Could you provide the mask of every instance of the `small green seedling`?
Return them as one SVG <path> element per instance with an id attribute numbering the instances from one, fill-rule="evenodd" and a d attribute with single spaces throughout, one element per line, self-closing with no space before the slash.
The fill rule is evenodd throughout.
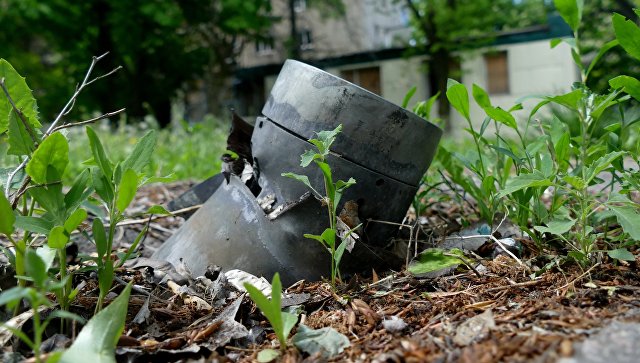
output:
<path id="1" fill-rule="evenodd" d="M 307 150 L 301 157 L 301 167 L 308 167 L 313 161 L 321 170 L 323 175 L 325 191 L 324 195 L 318 192 L 311 184 L 308 176 L 291 173 L 283 173 L 282 176 L 292 178 L 303 183 L 311 189 L 316 197 L 326 205 L 329 217 L 330 226 L 320 235 L 305 234 L 304 236 L 318 241 L 326 248 L 331 255 L 331 285 L 335 290 L 336 282 L 336 277 L 340 275 L 339 268 L 339 264 L 343 254 L 348 245 L 347 237 L 360 226 L 356 226 L 345 234 L 341 243 L 337 245 L 336 237 L 338 236 L 337 223 L 337 208 L 344 192 L 347 188 L 356 183 L 355 179 L 351 178 L 347 181 L 339 180 L 334 183 L 331 168 L 326 160 L 332 144 L 342 129 L 342 125 L 338 125 L 333 131 L 322 131 L 317 133 L 318 138 L 309 140 L 319 151 Z"/>
<path id="2" fill-rule="evenodd" d="M 280 347 L 281 351 L 285 351 L 287 346 L 287 337 L 297 322 L 297 316 L 291 313 L 281 311 L 282 287 L 278 272 L 273 276 L 272 284 L 271 299 L 269 300 L 258 288 L 246 282 L 244 286 L 253 301 L 270 323 L 280 343 Z"/>

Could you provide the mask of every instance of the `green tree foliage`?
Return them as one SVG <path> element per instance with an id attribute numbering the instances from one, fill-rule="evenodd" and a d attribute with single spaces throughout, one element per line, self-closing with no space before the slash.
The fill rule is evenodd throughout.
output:
<path id="1" fill-rule="evenodd" d="M 585 1 L 583 18 L 587 20 L 581 29 L 581 54 L 596 54 L 606 43 L 615 38 L 614 29 L 612 25 L 610 13 L 616 12 L 638 24 L 640 20 L 633 8 L 640 8 L 640 1 L 636 0 L 592 0 Z M 609 87 L 608 82 L 612 74 L 624 74 L 635 77 L 640 79 L 640 65 L 621 47 L 614 47 L 603 57 L 590 73 L 587 85 L 596 92 L 605 92 Z"/>
<path id="2" fill-rule="evenodd" d="M 447 87 L 447 79 L 452 77 L 452 71 L 457 63 L 456 56 L 457 51 L 489 44 L 499 32 L 518 28 L 522 28 L 543 22 L 546 16 L 546 6 L 543 0 L 533 0 L 517 2 L 510 0 L 477 0 L 473 1 L 451 0 L 403 0 L 412 14 L 412 25 L 417 48 L 425 51 L 429 56 L 428 65 L 429 84 L 432 94 L 445 94 Z M 449 105 L 445 97 L 439 97 L 439 116 L 446 120 L 449 115 Z"/>
<path id="3" fill-rule="evenodd" d="M 87 57 L 110 51 L 110 55 L 100 65 L 99 71 L 105 73 L 119 66 L 123 67 L 123 74 L 105 79 L 89 90 L 79 99 L 77 111 L 86 113 L 97 110 L 108 112 L 125 105 L 129 118 L 139 119 L 149 113 L 153 114 L 162 126 L 170 121 L 170 103 L 185 82 L 208 75 L 205 79 L 216 80 L 229 75 L 245 40 L 256 39 L 271 23 L 272 19 L 268 16 L 269 0 L 247 1 L 239 0 L 207 1 L 185 0 L 89 0 L 80 2 L 64 0 L 0 0 L 0 41 L 3 45 L 3 56 L 14 64 L 18 64 L 34 86 L 37 97 L 48 101 L 40 106 L 45 120 L 51 119 L 56 111 L 52 106 L 61 104 L 72 92 L 68 87 L 69 81 L 83 75 Z M 211 94 L 215 94 L 223 85 L 210 81 Z M 56 86 L 44 89 L 43 84 Z"/>

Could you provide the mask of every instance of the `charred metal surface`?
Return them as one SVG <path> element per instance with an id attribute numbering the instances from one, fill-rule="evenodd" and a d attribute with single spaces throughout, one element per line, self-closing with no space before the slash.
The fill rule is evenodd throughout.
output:
<path id="1" fill-rule="evenodd" d="M 240 176 L 231 163 L 227 164 L 228 183 L 221 174 L 199 185 L 183 199 L 193 202 L 207 193 L 212 193 L 204 205 L 154 254 L 154 258 L 164 259 L 176 265 L 182 259 L 195 274 L 204 274 L 208 265 L 218 265 L 225 269 L 238 269 L 269 277 L 279 271 L 285 284 L 302 279 L 314 280 L 329 274 L 329 254 L 318 242 L 303 237 L 304 233 L 320 234 L 328 225 L 327 209 L 316 198 L 304 196 L 309 192 L 307 185 L 281 175 L 284 171 L 307 175 L 315 190 L 324 191 L 323 173 L 314 165 L 304 168 L 300 166 L 300 155 L 314 146 L 306 140 L 314 137 L 316 132 L 333 129 L 343 123 L 343 130 L 327 158 L 334 180 L 354 178 L 356 183 L 344 192 L 338 211 L 350 200 L 350 210 L 357 211 L 352 217 L 365 223 L 360 239 L 351 253 L 343 256 L 341 267 L 342 272 L 355 272 L 389 266 L 391 254 L 381 249 L 397 230 L 397 226 L 365 222 L 371 219 L 400 223 L 417 191 L 417 185 L 433 158 L 442 130 L 413 114 L 369 92 L 320 70 L 296 61 L 287 61 L 263 110 L 264 115 L 257 118 L 251 137 L 250 150 L 241 150 L 244 168 Z M 243 136 L 241 145 L 247 145 L 246 131 Z M 248 174 L 251 182 L 243 183 Z"/>
<path id="2" fill-rule="evenodd" d="M 198 184 L 175 199 L 168 203 L 168 210 L 173 211 L 201 204 L 208 200 L 218 187 L 224 180 L 224 176 L 221 174 L 217 174 Z"/>
<path id="3" fill-rule="evenodd" d="M 410 112 L 370 92 L 321 70 L 297 61 L 287 60 L 262 111 L 264 115 L 284 128 L 305 139 L 313 138 L 317 131 L 334 129 L 338 124 L 343 124 L 343 131 L 333 145 L 332 150 L 350 160 L 367 168 L 411 185 L 417 185 L 431 162 L 442 132 L 439 128 Z"/>

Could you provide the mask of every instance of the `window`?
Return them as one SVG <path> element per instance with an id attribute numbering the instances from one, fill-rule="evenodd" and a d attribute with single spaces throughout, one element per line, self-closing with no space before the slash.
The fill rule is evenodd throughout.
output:
<path id="1" fill-rule="evenodd" d="M 312 35 L 310 30 L 306 29 L 307 30 L 302 30 L 298 32 L 298 43 L 300 47 L 300 49 L 309 49 L 313 48 L 313 42 Z"/>
<path id="2" fill-rule="evenodd" d="M 358 85 L 370 91 L 379 95 L 381 94 L 381 88 L 380 71 L 379 67 L 368 67 L 359 69 L 347 70 L 341 71 L 341 78 Z"/>
<path id="3" fill-rule="evenodd" d="M 484 55 L 487 72 L 487 86 L 489 94 L 505 94 L 509 93 L 509 76 L 507 58 L 507 51 L 500 51 L 502 52 L 489 53 Z"/>
<path id="4" fill-rule="evenodd" d="M 306 9 L 306 0 L 294 0 L 293 4 L 293 8 L 295 12 L 299 13 L 305 11 Z"/>
<path id="5" fill-rule="evenodd" d="M 256 52 L 260 55 L 268 54 L 272 53 L 272 52 L 274 48 L 274 42 L 273 38 L 270 37 L 268 38 L 256 41 L 255 45 L 256 47 Z"/>

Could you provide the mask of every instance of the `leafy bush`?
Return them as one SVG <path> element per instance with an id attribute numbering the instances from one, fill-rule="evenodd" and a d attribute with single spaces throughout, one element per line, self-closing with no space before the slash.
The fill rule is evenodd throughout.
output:
<path id="1" fill-rule="evenodd" d="M 574 32 L 574 38 L 551 40 L 551 47 L 565 41 L 570 47 L 573 57 L 581 73 L 581 82 L 574 84 L 570 93 L 545 96 L 532 108 L 525 125 L 517 123 L 515 113 L 523 108 L 519 103 L 507 110 L 493 106 L 487 93 L 475 83 L 472 88 L 473 99 L 484 110 L 486 117 L 479 128 L 475 127 L 469 112 L 469 96 L 467 87 L 450 79 L 446 95 L 452 105 L 467 121 L 474 148 L 465 155 L 450 151 L 446 146 L 440 147 L 436 160 L 448 173 L 448 178 L 463 189 L 477 201 L 480 218 L 491 224 L 499 211 L 509 214 L 522 229 L 539 242 L 555 239 L 562 241 L 569 249 L 568 255 L 580 262 L 587 263 L 596 251 L 607 250 L 611 257 L 630 260 L 634 257 L 623 247 L 640 240 L 640 216 L 637 205 L 628 198 L 629 191 L 638 190 L 639 170 L 625 169 L 624 162 L 632 162 L 639 166 L 636 142 L 640 118 L 633 117 L 635 110 L 624 105 L 632 98 L 640 101 L 640 81 L 632 77 L 622 75 L 611 78 L 609 92 L 599 95 L 586 86 L 590 72 L 606 52 L 613 47 L 620 45 L 632 56 L 640 60 L 640 47 L 637 42 L 640 37 L 640 28 L 620 15 L 613 14 L 613 24 L 617 39 L 609 42 L 592 58 L 588 66 L 583 65 L 579 36 L 582 13 L 581 0 L 556 0 L 556 6 Z M 490 139 L 485 133 L 492 122 L 495 129 L 495 138 Z M 428 101 L 415 109 L 419 113 L 429 113 Z M 544 201 L 544 195 L 550 195 L 548 203 Z M 551 112 L 541 112 L 551 107 Z M 507 135 L 516 135 L 515 140 Z M 612 229 L 616 221 L 619 226 Z"/>

